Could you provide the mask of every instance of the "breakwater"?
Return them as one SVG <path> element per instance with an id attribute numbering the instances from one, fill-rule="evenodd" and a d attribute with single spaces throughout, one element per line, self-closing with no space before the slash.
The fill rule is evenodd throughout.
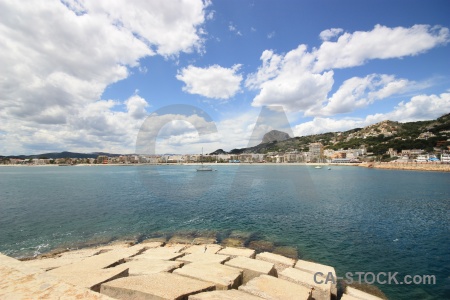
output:
<path id="1" fill-rule="evenodd" d="M 120 243 L 70 251 L 56 252 L 33 259 L 21 261 L 0 254 L 0 298 L 41 299 L 77 298 L 102 300 L 111 299 L 165 299 L 170 300 L 247 299 L 305 299 L 327 300 L 339 298 L 343 300 L 362 299 L 381 300 L 381 298 L 349 286 L 338 291 L 336 280 L 327 281 L 329 277 L 337 278 L 334 267 L 303 260 L 299 260 L 268 252 L 256 253 L 254 249 L 223 246 L 216 244 L 173 244 L 150 240 L 136 244 L 132 243 Z"/>
<path id="2" fill-rule="evenodd" d="M 391 162 L 377 162 L 373 163 L 363 163 L 358 166 L 371 168 L 384 169 L 405 170 L 426 171 L 450 172 L 450 164 L 434 163 L 427 163 L 409 162 L 405 163 Z"/>

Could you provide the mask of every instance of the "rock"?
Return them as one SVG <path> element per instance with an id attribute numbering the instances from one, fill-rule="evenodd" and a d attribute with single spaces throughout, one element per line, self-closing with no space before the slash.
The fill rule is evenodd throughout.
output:
<path id="1" fill-rule="evenodd" d="M 127 277 L 116 280 L 101 285 L 100 293 L 107 295 L 116 299 L 160 299 L 173 300 L 186 299 L 189 295 L 201 292 L 214 290 L 214 284 L 170 273 L 158 273 L 148 275 Z"/>
<path id="2" fill-rule="evenodd" d="M 306 300 L 310 298 L 311 293 L 310 289 L 308 289 L 300 285 L 271 276 L 266 275 L 262 275 L 251 280 L 246 284 L 239 287 L 239 291 L 240 290 L 265 299 L 287 299 Z"/>
<path id="3" fill-rule="evenodd" d="M 298 253 L 297 249 L 293 247 L 283 246 L 281 247 L 277 247 L 271 251 L 275 254 L 278 254 L 289 258 L 296 259 L 294 260 L 298 259 Z"/>
<path id="4" fill-rule="evenodd" d="M 242 283 L 242 271 L 235 268 L 216 263 L 205 264 L 203 263 L 191 263 L 179 269 L 174 270 L 173 274 L 177 274 L 200 280 L 207 281 L 213 283 L 218 290 L 235 289 Z"/>
<path id="5" fill-rule="evenodd" d="M 266 133 L 263 137 L 261 144 L 265 143 L 276 142 L 284 141 L 285 140 L 290 139 L 289 133 L 288 135 L 287 133 L 280 131 L 276 130 L 272 130 L 272 131 Z"/>
<path id="6" fill-rule="evenodd" d="M 227 238 L 223 240 L 222 240 L 221 244 L 226 247 L 244 247 L 245 243 L 245 240 L 238 238 Z"/>
<path id="7" fill-rule="evenodd" d="M 260 240 L 254 240 L 256 241 L 251 241 L 248 246 L 248 248 L 253 249 L 258 253 L 263 252 L 272 252 L 275 247 L 273 243 L 268 241 Z"/>
<path id="8" fill-rule="evenodd" d="M 234 258 L 229 261 L 225 262 L 225 265 L 237 268 L 243 270 L 243 285 L 252 279 L 261 275 L 267 275 L 276 276 L 276 271 L 274 267 L 274 264 L 267 262 L 259 260 L 239 256 Z"/>

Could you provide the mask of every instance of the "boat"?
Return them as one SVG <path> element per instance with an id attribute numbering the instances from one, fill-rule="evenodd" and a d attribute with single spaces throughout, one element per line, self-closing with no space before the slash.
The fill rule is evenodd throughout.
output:
<path id="1" fill-rule="evenodd" d="M 322 167 L 320 166 L 316 166 L 315 169 L 322 169 Z"/>
<path id="2" fill-rule="evenodd" d="M 202 149 L 202 154 L 200 160 L 201 162 L 201 166 L 196 169 L 198 172 L 201 171 L 213 171 L 213 169 L 209 166 L 204 166 L 203 163 L 203 147 Z"/>
<path id="3" fill-rule="evenodd" d="M 328 167 L 328 170 L 331 170 L 331 167 Z"/>

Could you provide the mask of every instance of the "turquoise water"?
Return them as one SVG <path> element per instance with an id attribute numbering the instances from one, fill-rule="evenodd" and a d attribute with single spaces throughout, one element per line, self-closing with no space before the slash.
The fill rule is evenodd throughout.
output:
<path id="1" fill-rule="evenodd" d="M 303 258 L 334 266 L 339 277 L 348 272 L 397 272 L 401 275 L 436 275 L 436 285 L 378 285 L 390 299 L 450 299 L 450 174 L 443 173 L 378 170 L 354 167 L 335 167 L 331 170 L 289 165 L 277 166 L 254 165 L 250 166 L 216 166 L 217 172 L 196 172 L 193 166 L 104 166 L 80 167 L 0 167 L 0 252 L 17 257 L 32 255 L 60 247 L 75 247 L 90 243 L 129 238 L 143 239 L 160 234 L 191 231 L 216 231 L 219 239 L 236 230 L 248 233 L 250 239 L 271 241 L 279 245 L 296 247 Z"/>

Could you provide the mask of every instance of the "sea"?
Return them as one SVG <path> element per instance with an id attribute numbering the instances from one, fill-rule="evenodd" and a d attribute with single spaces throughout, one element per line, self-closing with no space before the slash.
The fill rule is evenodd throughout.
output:
<path id="1" fill-rule="evenodd" d="M 336 267 L 336 274 L 348 283 L 351 279 L 372 282 L 390 299 L 450 299 L 450 173 L 371 169 L 359 167 L 335 166 L 317 169 L 313 166 L 283 165 L 213 165 L 213 172 L 196 172 L 196 167 L 187 165 L 123 166 L 68 166 L 0 167 L 0 252 L 17 258 L 31 256 L 61 248 L 76 248 L 119 240 L 143 240 L 154 237 L 170 237 L 176 235 L 199 236 L 206 235 L 215 237 L 218 243 L 230 236 L 242 237 L 246 244 L 256 241 L 266 241 L 278 246 L 297 250 L 300 258 Z M 400 284 L 406 275 L 419 284 Z M 435 282 L 423 283 L 424 275 L 434 276 Z M 389 272 L 396 275 L 394 280 L 388 282 Z"/>

